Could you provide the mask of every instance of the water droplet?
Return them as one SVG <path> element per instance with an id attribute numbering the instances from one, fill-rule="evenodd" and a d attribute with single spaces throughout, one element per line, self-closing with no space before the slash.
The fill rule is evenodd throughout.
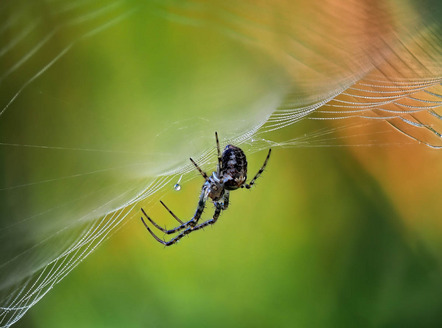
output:
<path id="1" fill-rule="evenodd" d="M 177 183 L 177 184 L 174 185 L 174 189 L 177 191 L 179 191 L 181 189 L 181 185 Z"/>

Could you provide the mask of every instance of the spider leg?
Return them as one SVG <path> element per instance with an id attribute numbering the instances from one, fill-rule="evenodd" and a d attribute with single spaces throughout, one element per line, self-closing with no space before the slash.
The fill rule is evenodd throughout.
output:
<path id="1" fill-rule="evenodd" d="M 160 199 L 160 202 L 166 209 L 180 224 L 185 224 L 168 208 Z"/>
<path id="2" fill-rule="evenodd" d="M 215 132 L 216 142 L 217 146 L 218 162 L 218 166 L 217 175 L 219 176 L 222 171 L 222 162 L 220 148 L 218 136 L 217 132 Z"/>
<path id="3" fill-rule="evenodd" d="M 158 229 L 166 233 L 167 230 L 160 226 L 151 219 L 146 213 L 142 207 L 141 210 L 142 212 L 148 220 Z M 143 218 L 142 216 L 141 219 L 143 223 L 149 231 L 152 235 L 153 234 L 151 230 L 148 227 Z"/>
<path id="4" fill-rule="evenodd" d="M 208 180 L 208 178 L 207 174 L 203 171 L 202 170 L 191 157 L 190 160 L 193 163 L 196 168 L 205 179 L 206 180 Z"/>
<path id="5" fill-rule="evenodd" d="M 226 189 L 223 197 L 223 201 L 222 205 L 220 205 L 222 208 L 222 210 L 226 210 L 228 208 L 229 204 L 229 198 L 230 192 L 227 190 Z"/>
<path id="6" fill-rule="evenodd" d="M 215 212 L 212 218 L 198 225 L 194 226 L 190 226 L 185 230 L 180 233 L 180 234 L 168 241 L 166 241 L 162 240 L 158 237 L 146 226 L 148 230 L 157 241 L 166 246 L 170 246 L 178 242 L 180 239 L 194 231 L 200 230 L 200 229 L 212 224 L 214 224 L 217 220 L 222 210 L 222 209 L 221 205 L 218 205 L 215 210 Z"/>
<path id="7" fill-rule="evenodd" d="M 165 233 L 169 233 L 167 232 L 170 231 L 160 226 L 149 217 L 146 213 L 142 207 L 141 210 L 147 219 L 158 229 Z M 176 220 L 180 223 L 181 223 L 181 226 L 186 225 L 160 200 L 160 202 Z M 146 225 L 146 224 L 143 219 L 144 218 L 141 218 L 144 224 Z M 171 231 L 170 233 L 172 233 Z"/>
<path id="8" fill-rule="evenodd" d="M 146 218 L 159 230 L 166 234 L 172 234 L 182 230 L 186 228 L 196 226 L 203 212 L 207 198 L 207 193 L 206 189 L 203 189 L 198 204 L 197 209 L 193 217 L 188 221 L 184 223 L 180 220 L 169 210 L 165 204 L 161 202 L 166 209 L 170 212 L 175 219 L 182 223 L 181 225 L 172 229 L 166 229 L 162 227 L 152 220 L 146 213 L 143 209 L 141 209 Z M 156 235 L 150 230 L 142 217 L 141 218 L 143 223 L 151 234 L 158 240 Z"/>
<path id="9" fill-rule="evenodd" d="M 217 207 L 213 216 L 212 219 L 210 219 L 196 226 L 191 230 L 194 231 L 195 231 L 203 228 L 209 225 L 215 224 L 218 219 L 222 209 Z"/>
<path id="10" fill-rule="evenodd" d="M 148 226 L 142 217 L 141 218 L 141 219 L 143 223 L 146 228 L 155 239 L 159 242 L 163 244 L 166 242 L 162 240 L 157 236 L 156 236 Z M 152 223 L 158 228 L 161 230 L 163 229 L 158 226 L 146 215 L 144 211 L 143 212 L 150 221 Z"/>
<path id="11" fill-rule="evenodd" d="M 166 229 L 162 227 L 155 222 L 147 215 L 143 209 L 142 210 L 143 213 L 146 217 L 155 227 L 161 231 L 166 234 L 172 234 L 182 230 L 186 228 L 195 226 L 199 220 L 201 216 L 203 209 L 198 208 L 194 216 L 188 221 L 184 223 L 183 223 L 179 226 L 172 229 Z M 146 224 L 142 216 L 141 219 L 143 222 L 146 227 Z M 151 233 L 150 229 L 148 229 Z"/>
<path id="12" fill-rule="evenodd" d="M 250 189 L 254 184 L 257 178 L 261 175 L 264 170 L 266 166 L 268 161 L 271 154 L 271 149 L 269 149 L 269 151 L 265 160 L 262 166 L 258 172 L 250 182 L 250 183 L 243 185 L 242 188 L 245 187 L 246 189 Z"/>

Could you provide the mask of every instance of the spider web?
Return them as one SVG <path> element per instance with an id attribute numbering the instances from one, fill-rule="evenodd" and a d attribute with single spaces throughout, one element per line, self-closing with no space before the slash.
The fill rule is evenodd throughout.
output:
<path id="1" fill-rule="evenodd" d="M 215 165 L 214 131 L 218 131 L 222 144 L 235 143 L 250 153 L 273 147 L 368 146 L 385 143 L 384 134 L 405 134 L 400 143 L 418 142 L 435 149 L 442 148 L 441 28 L 436 9 L 429 15 L 425 9 L 390 2 L 378 7 L 360 1 L 301 4 L 237 2 L 164 1 L 147 3 L 134 1 L 52 1 L 35 4 L 24 1 L 7 1 L 0 4 L 2 44 L 0 50 L 0 147 L 2 154 L 0 241 L 2 248 L 0 259 L 0 327 L 9 327 L 17 321 L 105 240 L 139 214 L 140 206 L 147 207 L 178 182 L 182 184 L 198 175 L 188 160 L 191 155 L 204 169 Z M 307 120 L 338 121 L 336 125 L 291 138 L 279 137 L 273 133 Z M 366 135 L 380 137 L 375 140 L 359 142 Z M 345 16 L 345 24 L 335 24 Z"/>

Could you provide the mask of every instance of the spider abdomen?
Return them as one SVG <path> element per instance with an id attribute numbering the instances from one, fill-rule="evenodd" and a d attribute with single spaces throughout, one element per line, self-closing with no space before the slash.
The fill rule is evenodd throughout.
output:
<path id="1" fill-rule="evenodd" d="M 247 178 L 247 162 L 246 157 L 243 151 L 238 147 L 231 145 L 227 145 L 222 154 L 222 159 L 221 157 L 222 164 L 221 175 L 224 182 L 224 186 L 226 190 L 234 190 L 240 188 L 245 182 Z"/>

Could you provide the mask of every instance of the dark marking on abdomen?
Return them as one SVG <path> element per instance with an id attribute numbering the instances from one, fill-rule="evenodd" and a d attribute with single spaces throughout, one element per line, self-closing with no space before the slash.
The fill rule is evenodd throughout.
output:
<path id="1" fill-rule="evenodd" d="M 239 148 L 235 146 L 231 145 L 227 145 L 222 154 L 222 176 L 229 176 L 232 178 L 225 182 L 225 188 L 228 190 L 233 190 L 238 188 L 246 181 L 247 175 L 247 162 L 246 157 L 243 151 Z"/>

